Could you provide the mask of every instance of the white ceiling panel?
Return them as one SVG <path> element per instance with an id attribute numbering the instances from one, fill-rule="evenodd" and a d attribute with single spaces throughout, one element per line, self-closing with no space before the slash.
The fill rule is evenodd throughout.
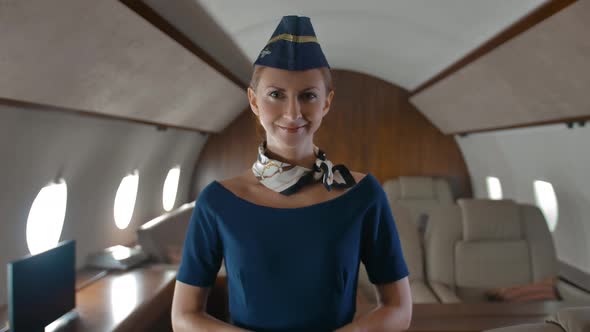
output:
<path id="1" fill-rule="evenodd" d="M 429 119 L 445 133 L 454 133 L 481 130 L 586 116 L 590 116 L 590 99 L 587 94 L 590 82 L 590 0 L 576 2 L 504 44 L 440 82 L 414 96 L 411 100 Z"/>
<path id="2" fill-rule="evenodd" d="M 57 0 L 53 1 L 1 0 L 0 5 L 0 97 L 159 123 L 212 132 L 219 132 L 236 117 L 248 104 L 243 90 L 118 1 L 112 0 Z"/>
<path id="3" fill-rule="evenodd" d="M 545 2 L 544 0 L 448 0 L 442 1 L 420 0 L 338 0 L 328 1 L 306 0 L 291 1 L 285 0 L 260 0 L 252 1 L 230 0 L 195 0 L 205 9 L 253 62 L 284 15 L 302 15 L 310 17 L 321 45 L 332 68 L 352 70 L 372 75 L 411 90 L 428 80 Z"/>

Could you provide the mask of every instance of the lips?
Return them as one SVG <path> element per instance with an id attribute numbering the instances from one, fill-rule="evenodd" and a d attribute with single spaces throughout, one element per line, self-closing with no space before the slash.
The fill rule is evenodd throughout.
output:
<path id="1" fill-rule="evenodd" d="M 294 127 L 296 126 L 292 126 L 286 127 L 278 125 L 280 128 L 288 130 L 294 130 L 304 127 L 305 125 Z"/>
<path id="2" fill-rule="evenodd" d="M 292 134 L 297 134 L 301 132 L 302 130 L 302 129 L 308 124 L 297 127 L 293 126 L 287 127 L 282 127 L 284 126 L 276 125 L 282 130 L 287 133 Z"/>

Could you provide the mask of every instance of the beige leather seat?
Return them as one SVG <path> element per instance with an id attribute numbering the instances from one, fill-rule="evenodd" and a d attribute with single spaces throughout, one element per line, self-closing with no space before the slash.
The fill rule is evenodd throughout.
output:
<path id="1" fill-rule="evenodd" d="M 558 272 L 556 255 L 552 238 L 542 213 L 536 206 L 516 203 L 508 200 L 460 199 L 457 204 L 439 208 L 431 214 L 425 240 L 426 273 L 431 287 L 444 304 L 462 301 L 486 301 L 485 292 L 491 288 L 512 286 L 540 281 L 548 277 L 556 277 Z"/>
<path id="2" fill-rule="evenodd" d="M 417 226 L 412 222 L 410 210 L 402 206 L 394 206 L 392 209 L 401 243 L 405 259 L 410 273 L 409 278 L 412 294 L 413 303 L 438 303 L 439 301 L 425 281 L 424 268 L 424 254 L 420 237 Z"/>
<path id="3" fill-rule="evenodd" d="M 144 251 L 151 256 L 155 262 L 178 264 L 180 259 L 186 231 L 195 205 L 195 201 L 192 202 L 184 204 L 178 208 L 155 218 L 142 225 L 137 231 L 137 236 L 138 242 Z"/>
<path id="4" fill-rule="evenodd" d="M 395 220 L 402 247 L 403 254 L 410 273 L 409 278 L 412 294 L 412 299 L 414 303 L 437 303 L 439 302 L 430 288 L 426 285 L 424 275 L 424 260 L 422 247 L 416 225 L 412 222 L 409 210 L 404 207 L 399 206 L 391 208 Z M 374 288 L 368 278 L 364 265 L 361 263 L 359 270 L 359 280 L 358 291 L 363 293 L 369 300 L 372 304 L 377 304 L 377 295 Z"/>
<path id="5" fill-rule="evenodd" d="M 392 206 L 406 206 L 409 210 L 413 221 L 418 227 L 419 233 L 423 233 L 431 211 L 435 208 L 441 205 L 453 204 L 453 198 L 449 184 L 445 179 L 419 176 L 400 176 L 399 178 L 386 181 L 383 185 L 384 192 L 386 192 Z"/>

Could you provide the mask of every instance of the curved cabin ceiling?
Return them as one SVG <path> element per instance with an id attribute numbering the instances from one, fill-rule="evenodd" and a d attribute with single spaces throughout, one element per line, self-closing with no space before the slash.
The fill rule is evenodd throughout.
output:
<path id="1" fill-rule="evenodd" d="M 32 103 L 116 118 L 206 132 L 220 132 L 239 115 L 248 104 L 241 82 L 248 80 L 251 64 L 274 30 L 281 16 L 291 14 L 310 16 L 332 68 L 354 71 L 377 77 L 411 91 L 425 84 L 522 18 L 557 1 L 537 0 L 448 0 L 443 2 L 421 1 L 299 1 L 295 2 L 260 0 L 255 3 L 233 0 L 178 0 L 174 2 L 144 1 L 204 53 L 199 54 L 128 7 L 124 3 L 145 3 L 138 0 L 79 1 L 59 0 L 50 2 L 5 1 L 0 4 L 0 37 L 3 43 L 0 58 L 0 100 Z M 431 122 L 445 133 L 458 133 L 536 123 L 588 114 L 588 105 L 582 94 L 590 76 L 584 55 L 590 47 L 580 31 L 588 31 L 588 2 L 579 1 L 476 60 L 457 72 L 415 94 L 411 100 Z M 208 57 L 218 64 L 211 66 Z"/>
<path id="2" fill-rule="evenodd" d="M 59 0 L 55 1 L 1 1 L 0 6 L 0 98 L 81 111 L 90 113 L 208 132 L 219 132 L 239 114 L 247 103 L 243 90 L 225 77 L 118 1 Z"/>
<path id="3" fill-rule="evenodd" d="M 228 0 L 198 0 L 203 7 L 253 62 L 271 35 L 283 15 L 302 15 L 311 17 L 314 28 L 324 52 L 332 68 L 349 70 L 368 74 L 390 82 L 409 90 L 417 87 L 545 2 L 541 0 L 456 0 L 434 1 L 418 0 L 392 1 L 388 0 L 370 1 L 345 0 L 333 1 L 314 1 L 310 0 L 290 1 L 263 0 L 253 1 Z"/>
<path id="4" fill-rule="evenodd" d="M 486 130 L 543 123 L 554 120 L 569 120 L 586 117 L 590 117 L 590 100 L 587 95 L 590 84 L 590 39 L 587 34 L 590 30 L 590 1 L 578 1 L 569 6 L 475 61 L 438 83 L 414 96 L 411 100 L 444 134 Z"/>

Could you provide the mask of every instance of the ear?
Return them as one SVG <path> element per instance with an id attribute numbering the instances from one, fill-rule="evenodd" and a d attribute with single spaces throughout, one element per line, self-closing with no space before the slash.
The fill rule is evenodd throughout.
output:
<path id="1" fill-rule="evenodd" d="M 259 116 L 259 111 L 257 103 L 255 91 L 250 87 L 248 87 L 247 92 L 248 99 L 249 101 L 250 107 L 253 113 L 257 116 Z"/>
<path id="2" fill-rule="evenodd" d="M 328 111 L 329 112 L 332 100 L 334 96 L 334 90 L 331 90 L 327 96 L 325 104 L 323 110 L 323 116 L 327 115 Z"/>

